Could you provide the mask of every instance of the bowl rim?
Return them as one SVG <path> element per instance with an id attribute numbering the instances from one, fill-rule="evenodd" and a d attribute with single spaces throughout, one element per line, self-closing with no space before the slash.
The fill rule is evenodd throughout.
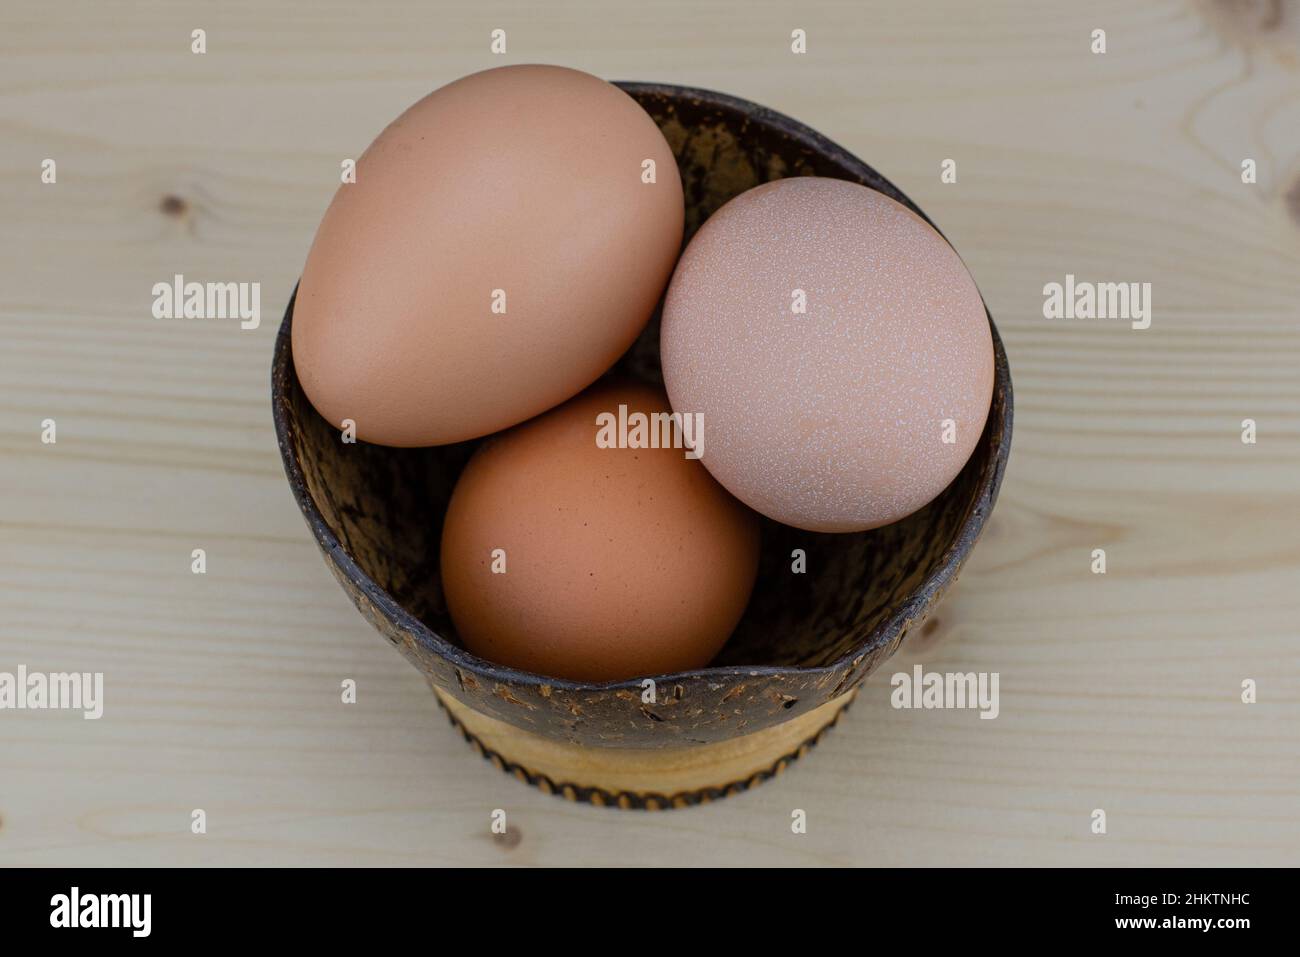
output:
<path id="1" fill-rule="evenodd" d="M 376 611 L 426 651 L 478 677 L 502 683 L 576 692 L 627 690 L 639 694 L 646 678 L 665 685 L 695 680 L 797 675 L 824 676 L 843 674 L 857 662 L 896 638 L 954 581 L 979 536 L 996 501 L 1010 453 L 1013 419 L 1013 392 L 1008 360 L 998 331 L 985 302 L 994 352 L 994 395 L 1003 391 L 1001 423 L 986 420 L 985 430 L 1000 424 L 1001 440 L 994 450 L 992 467 L 937 564 L 888 617 L 879 622 L 860 644 L 831 662 L 816 666 L 768 665 L 707 667 L 605 682 L 585 682 L 538 674 L 488 661 L 455 644 L 406 609 L 359 566 L 328 525 L 310 493 L 293 442 L 288 384 L 297 381 L 291 346 L 291 325 L 298 287 L 296 282 L 276 337 L 271 368 L 273 420 L 283 468 L 300 511 L 327 560 L 360 590 Z M 942 231 L 895 185 L 850 152 L 804 124 L 781 113 L 732 95 L 699 88 L 652 82 L 613 81 L 624 92 L 690 99 L 712 107 L 739 112 L 751 121 L 775 127 L 803 146 L 890 188 L 884 192 L 920 216 L 943 236 Z"/>

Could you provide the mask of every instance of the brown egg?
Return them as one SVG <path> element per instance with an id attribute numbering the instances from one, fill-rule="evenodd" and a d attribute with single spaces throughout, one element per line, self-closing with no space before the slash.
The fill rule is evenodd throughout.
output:
<path id="1" fill-rule="evenodd" d="M 865 531 L 900 519 L 929 503 L 957 476 L 977 444 L 990 406 L 994 373 L 991 331 L 979 290 L 956 252 L 934 228 L 906 207 L 874 190 L 842 180 L 802 177 L 771 182 L 742 193 L 707 219 L 680 259 L 665 302 L 660 335 L 664 378 L 674 411 L 704 416 L 709 440 L 702 461 L 722 485 L 751 507 L 777 521 L 816 532 Z"/>
<path id="2" fill-rule="evenodd" d="M 741 617 L 756 578 L 759 538 L 757 517 L 723 490 L 697 460 L 687 458 L 682 448 L 600 447 L 600 413 L 618 416 L 621 403 L 634 424 L 636 413 L 669 412 L 665 394 L 639 383 L 599 384 L 563 406 L 488 441 L 473 456 L 455 488 L 446 517 L 441 550 L 443 584 L 450 613 L 463 643 L 479 657 L 539 674 L 584 681 L 601 682 L 703 667 L 716 655 Z"/>
<path id="3" fill-rule="evenodd" d="M 292 324 L 292 351 L 297 374 L 314 407 L 337 427 L 349 418 L 364 441 L 397 446 L 436 445 L 502 430 L 559 404 L 596 380 L 636 338 L 659 300 L 681 246 L 684 213 L 681 183 L 671 150 L 653 120 L 619 88 L 586 73 L 552 66 L 511 66 L 477 73 L 445 86 L 419 101 L 385 129 L 358 161 L 355 182 L 341 185 L 324 217 L 302 273 Z"/>

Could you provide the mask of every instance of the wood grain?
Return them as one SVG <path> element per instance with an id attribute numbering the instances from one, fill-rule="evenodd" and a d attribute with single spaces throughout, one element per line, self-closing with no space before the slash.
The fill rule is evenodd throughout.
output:
<path id="1" fill-rule="evenodd" d="M 1300 507 L 1300 4 L 1172 2 L 927 4 L 637 3 L 266 3 L 5 4 L 0 19 L 0 669 L 104 671 L 106 716 L 96 723 L 69 712 L 0 712 L 0 864 L 976 864 L 1300 864 Z M 421 676 L 375 638 L 324 569 L 285 486 L 270 427 L 268 369 L 276 323 L 340 171 L 396 113 L 426 91 L 471 70 L 528 60 L 566 63 L 612 78 L 668 81 L 730 91 L 800 118 L 878 167 L 936 220 L 968 262 L 1006 341 L 1016 385 L 1016 446 L 994 519 L 937 620 L 866 684 L 852 711 L 807 760 L 755 791 L 707 807 L 654 816 L 570 805 L 528 789 L 476 758 L 442 718 Z M 262 283 L 262 326 L 152 319 L 151 286 L 174 275 Z M 931 669 L 1000 672 L 1002 715 L 891 709 L 888 676 L 917 662 Z M 1153 327 L 1042 318 L 1042 286 L 1065 277 L 1153 283 Z M 509 55 L 489 56 L 488 32 L 508 30 Z M 493 839 L 493 809 L 507 810 L 511 840 Z M 808 30 L 809 54 L 788 52 L 793 28 Z M 207 549 L 208 575 L 190 574 L 190 551 Z M 1107 549 L 1108 574 L 1090 574 L 1091 549 Z M 207 810 L 208 834 L 190 834 L 191 809 Z M 1092 809 L 1107 810 L 1109 834 L 1090 834 Z M 1242 679 L 1258 681 L 1259 704 L 1239 702 Z M 208 30 L 208 53 L 189 53 L 193 28 Z M 40 443 L 42 419 L 58 420 L 58 444 Z M 1090 54 L 1089 33 L 1107 29 L 1108 53 Z M 43 158 L 58 160 L 58 184 L 40 183 Z M 1258 421 L 1258 444 L 1240 442 L 1241 419 Z M 357 679 L 357 704 L 340 703 L 340 681 Z M 942 159 L 958 161 L 958 183 L 939 182 Z M 1259 183 L 1241 183 L 1240 162 L 1257 160 Z M 794 808 L 808 813 L 807 834 L 790 833 Z"/>

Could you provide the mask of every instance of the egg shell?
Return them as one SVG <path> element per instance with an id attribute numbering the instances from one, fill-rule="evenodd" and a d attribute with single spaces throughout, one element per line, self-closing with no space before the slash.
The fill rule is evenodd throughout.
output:
<path id="1" fill-rule="evenodd" d="M 339 428 L 350 418 L 361 440 L 395 446 L 440 445 L 484 435 L 516 424 L 564 401 L 597 379 L 637 337 L 659 301 L 681 246 L 684 213 L 682 189 L 673 154 L 653 120 L 619 88 L 586 73 L 559 67 L 532 65 L 496 68 L 460 79 L 421 99 L 386 128 L 358 160 L 355 183 L 341 184 L 320 225 L 301 278 L 292 325 L 292 354 L 301 385 L 317 411 Z M 647 160 L 654 163 L 654 182 L 646 182 Z"/>
<path id="2" fill-rule="evenodd" d="M 986 311 L 975 283 L 955 251 L 935 229 L 908 208 L 878 192 L 848 181 L 802 176 L 770 182 L 743 193 L 719 209 L 693 237 L 676 268 L 665 302 L 661 334 L 664 381 L 675 412 L 703 415 L 707 440 L 703 462 L 718 481 L 749 506 L 777 521 L 812 531 L 845 532 L 871 529 L 904 518 L 933 500 L 961 471 L 982 434 L 993 389 L 993 345 Z"/>
<path id="3" fill-rule="evenodd" d="M 667 400 L 661 389 L 628 382 L 598 385 L 563 406 L 484 443 L 468 463 L 455 488 L 445 519 L 441 549 L 442 581 L 450 614 L 465 647 L 485 659 L 547 676 L 597 683 L 704 667 L 720 650 L 742 615 L 756 578 L 759 547 L 758 517 L 725 492 L 696 459 L 688 459 L 681 448 L 601 448 L 597 443 L 599 413 L 668 412 Z"/>

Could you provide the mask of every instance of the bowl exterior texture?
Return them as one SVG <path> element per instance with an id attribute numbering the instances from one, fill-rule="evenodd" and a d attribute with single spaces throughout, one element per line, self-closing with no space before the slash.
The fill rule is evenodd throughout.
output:
<path id="1" fill-rule="evenodd" d="M 900 522 L 860 534 L 820 534 L 764 521 L 758 583 L 741 623 L 711 668 L 656 677 L 652 702 L 639 679 L 597 686 L 561 681 L 492 664 L 470 654 L 460 644 L 444 603 L 438 561 L 443 515 L 455 483 L 478 440 L 433 448 L 400 449 L 343 441 L 307 400 L 294 372 L 290 343 L 292 299 L 276 342 L 272 373 L 273 414 L 288 481 L 329 567 L 362 614 L 440 689 L 477 711 L 553 740 L 599 747 L 659 749 L 720 741 L 774 726 L 846 694 L 889 657 L 954 582 L 993 509 L 1010 448 L 1013 401 L 1006 355 L 990 316 L 995 361 L 993 398 L 986 426 L 972 457 L 953 483 L 929 505 Z M 723 94 L 663 85 L 623 83 L 663 130 L 680 167 L 686 206 L 686 240 L 723 202 L 760 183 L 787 176 L 814 175 L 851 180 L 873 188 L 925 215 L 888 181 L 834 143 L 787 117 Z M 660 383 L 657 316 L 612 372 Z M 809 572 L 791 574 L 791 551 L 807 552 Z"/>

